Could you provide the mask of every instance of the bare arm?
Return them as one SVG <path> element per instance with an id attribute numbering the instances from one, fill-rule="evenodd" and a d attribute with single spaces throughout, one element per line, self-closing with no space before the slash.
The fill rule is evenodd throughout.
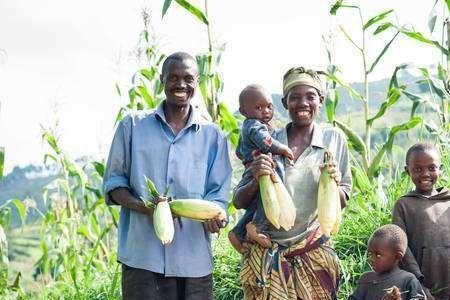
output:
<path id="1" fill-rule="evenodd" d="M 153 209 L 145 206 L 143 201 L 139 199 L 138 199 L 134 196 L 132 194 L 127 188 L 118 188 L 109 192 L 109 195 L 112 200 L 113 201 L 118 204 L 122 206 L 136 211 L 140 213 L 148 215 L 152 215 L 153 213 Z"/>

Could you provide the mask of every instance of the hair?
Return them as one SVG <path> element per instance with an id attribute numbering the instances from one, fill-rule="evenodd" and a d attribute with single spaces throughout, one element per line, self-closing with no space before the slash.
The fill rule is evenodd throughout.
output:
<path id="1" fill-rule="evenodd" d="M 175 52 L 167 57 L 164 61 L 162 66 L 161 75 L 164 76 L 168 71 L 168 69 L 170 65 L 173 61 L 177 61 L 181 62 L 189 60 L 193 61 L 196 65 L 196 61 L 195 58 L 188 53 L 184 52 Z"/>
<path id="2" fill-rule="evenodd" d="M 321 80 L 318 74 L 323 72 L 318 72 L 314 70 L 310 69 L 307 69 L 303 67 L 294 67 L 290 69 L 283 75 L 283 82 L 290 74 L 295 73 L 305 73 L 312 77 L 311 78 L 319 83 L 321 83 Z M 318 93 L 319 96 L 323 96 L 323 94 L 320 90 L 316 89 Z"/>
<path id="3" fill-rule="evenodd" d="M 267 93 L 263 86 L 256 84 L 251 84 L 247 86 L 240 92 L 239 97 L 239 104 L 240 108 L 243 108 L 247 99 L 247 97 L 250 92 L 258 91 L 262 93 L 263 94 L 267 94 Z"/>
<path id="4" fill-rule="evenodd" d="M 407 247 L 407 236 L 405 232 L 398 226 L 394 224 L 388 224 L 383 226 L 382 226 L 375 230 L 369 240 L 369 243 L 374 240 L 377 239 L 387 242 L 393 250 L 400 250 L 403 256 L 405 252 Z"/>
<path id="5" fill-rule="evenodd" d="M 413 145 L 407 150 L 405 162 L 407 166 L 408 164 L 410 159 L 413 154 L 419 153 L 423 153 L 427 151 L 434 151 L 438 153 L 439 155 L 439 151 L 438 150 L 433 144 L 429 143 L 425 143 L 421 142 L 422 143 L 417 143 Z"/>

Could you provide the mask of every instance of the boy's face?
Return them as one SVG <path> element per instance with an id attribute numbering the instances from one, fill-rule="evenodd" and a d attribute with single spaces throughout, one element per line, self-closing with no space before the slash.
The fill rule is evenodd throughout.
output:
<path id="1" fill-rule="evenodd" d="M 257 90 L 248 91 L 244 104 L 244 107 L 240 109 L 241 112 L 245 117 L 259 120 L 263 123 L 268 124 L 273 117 L 273 107 L 271 98 L 267 95 L 261 91 Z"/>
<path id="2" fill-rule="evenodd" d="M 308 126 L 313 122 L 318 111 L 320 109 L 323 97 L 321 97 L 316 89 L 310 86 L 306 85 L 297 85 L 292 88 L 287 95 L 283 100 L 283 104 L 289 112 L 290 117 L 294 124 L 302 126 Z"/>
<path id="3" fill-rule="evenodd" d="M 410 157 L 407 165 L 405 169 L 410 176 L 416 188 L 416 191 L 422 194 L 426 195 L 430 195 L 434 190 L 434 186 L 439 176 L 440 170 L 440 160 L 439 155 L 436 151 L 430 150 L 426 150 L 428 151 L 413 152 Z"/>
<path id="4" fill-rule="evenodd" d="M 161 74 L 161 82 L 163 83 L 166 96 L 166 101 L 168 105 L 183 106 L 189 105 L 191 99 L 194 95 L 197 83 L 198 71 L 196 62 L 188 59 L 186 60 L 174 60 L 170 61 L 167 71 L 163 74 Z"/>
<path id="5" fill-rule="evenodd" d="M 385 273 L 391 271 L 395 267 L 402 256 L 401 252 L 394 250 L 388 242 L 376 238 L 370 240 L 368 245 L 369 261 L 373 271 L 379 274 Z"/>

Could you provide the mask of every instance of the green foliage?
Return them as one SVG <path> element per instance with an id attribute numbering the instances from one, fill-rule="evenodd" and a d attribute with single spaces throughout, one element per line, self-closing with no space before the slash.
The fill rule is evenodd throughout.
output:
<path id="1" fill-rule="evenodd" d="M 0 147 L 0 180 L 2 179 L 3 175 L 4 164 L 4 160 L 5 152 L 4 147 Z"/>

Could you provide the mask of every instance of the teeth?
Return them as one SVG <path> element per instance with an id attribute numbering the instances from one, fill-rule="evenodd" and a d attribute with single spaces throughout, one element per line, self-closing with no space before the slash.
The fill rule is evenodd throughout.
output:
<path id="1" fill-rule="evenodd" d="M 309 115 L 309 112 L 307 111 L 299 111 L 298 114 L 300 116 L 305 116 Z"/>
<path id="2" fill-rule="evenodd" d="M 178 97 L 184 97 L 186 94 L 187 93 L 183 91 L 181 92 L 174 92 L 174 95 Z"/>

